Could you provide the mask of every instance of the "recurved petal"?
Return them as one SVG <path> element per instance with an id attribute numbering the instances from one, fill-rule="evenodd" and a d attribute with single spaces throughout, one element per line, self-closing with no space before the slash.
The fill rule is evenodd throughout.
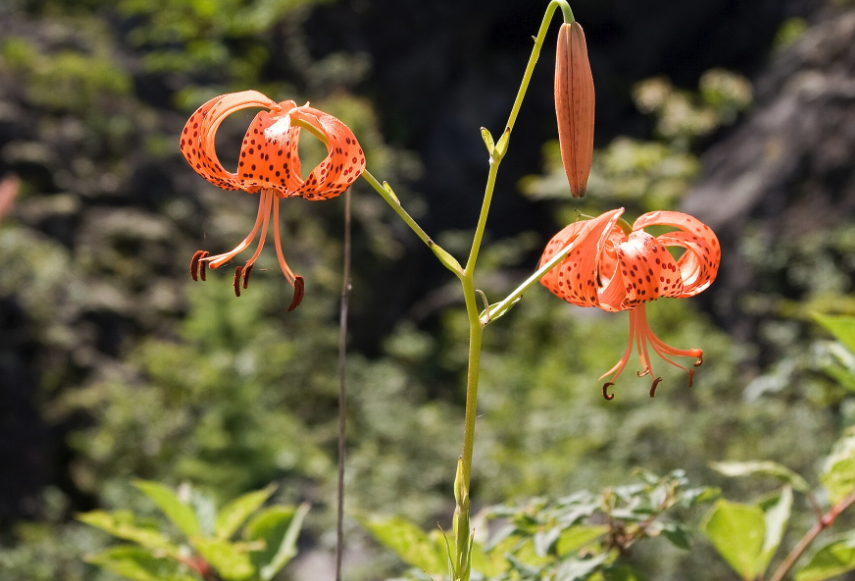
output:
<path id="1" fill-rule="evenodd" d="M 280 198 L 291 196 L 304 184 L 300 174 L 299 143 L 300 129 L 291 125 L 288 113 L 294 106 L 293 101 L 289 101 L 290 107 L 283 108 L 283 112 L 272 114 L 266 111 L 259 112 L 248 129 L 242 144 L 238 167 L 238 174 L 244 183 L 243 188 L 248 191 L 253 192 L 261 188 L 269 188 L 277 191 Z"/>
<path id="2" fill-rule="evenodd" d="M 543 266 L 557 253 L 569 244 L 575 246 L 560 263 L 541 279 L 541 283 L 560 298 L 580 306 L 599 306 L 598 293 L 600 282 L 598 278 L 598 265 L 605 243 L 624 209 L 620 208 L 605 213 L 594 219 L 576 222 L 567 226 L 548 243 L 539 263 L 539 267 Z"/>
<path id="3" fill-rule="evenodd" d="M 594 130 L 595 100 L 594 86 L 583 29 L 577 22 L 563 24 L 560 30 L 556 55 L 555 86 L 555 101 L 562 160 L 573 197 L 582 197 L 585 192 L 592 162 Z"/>
<path id="4" fill-rule="evenodd" d="M 661 297 L 679 297 L 683 291 L 683 283 L 678 266 L 664 245 L 659 243 L 658 239 L 643 231 L 634 231 L 617 247 L 618 265 L 615 277 L 619 277 L 624 287 L 625 295 L 621 304 L 621 309 L 631 309 L 644 302 L 655 300 Z"/>
<path id="5" fill-rule="evenodd" d="M 679 230 L 658 236 L 657 240 L 663 245 L 681 247 L 687 249 L 677 262 L 683 282 L 683 291 L 678 297 L 682 298 L 694 296 L 706 289 L 716 278 L 721 258 L 721 251 L 718 239 L 710 228 L 694 217 L 684 213 L 669 211 L 657 211 L 642 215 L 633 225 L 634 231 L 650 226 L 672 226 Z"/>
<path id="6" fill-rule="evenodd" d="M 257 91 L 244 91 L 217 96 L 203 104 L 190 118 L 182 131 L 180 147 L 182 153 L 193 168 L 203 177 L 218 187 L 231 190 L 239 189 L 241 185 L 238 174 L 226 171 L 220 162 L 216 153 L 215 142 L 216 131 L 226 117 L 237 110 L 253 107 L 273 107 L 276 103 Z"/>
<path id="7" fill-rule="evenodd" d="M 343 122 L 331 115 L 307 105 L 296 108 L 291 112 L 292 121 L 297 120 L 304 122 L 319 130 L 326 137 L 328 154 L 324 160 L 313 169 L 296 194 L 310 200 L 319 200 L 328 199 L 339 195 L 357 179 L 365 169 L 365 155 L 353 133 Z"/>

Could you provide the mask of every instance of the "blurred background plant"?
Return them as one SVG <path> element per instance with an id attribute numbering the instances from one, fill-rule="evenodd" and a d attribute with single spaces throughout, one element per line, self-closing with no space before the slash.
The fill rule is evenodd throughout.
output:
<path id="1" fill-rule="evenodd" d="M 186 481 L 212 495 L 214 506 L 277 481 L 276 504 L 314 506 L 303 525 L 298 555 L 276 579 L 329 579 L 332 570 L 336 381 L 334 373 L 342 206 L 290 202 L 285 217 L 289 255 L 307 278 L 307 299 L 297 312 L 282 316 L 291 297 L 279 278 L 257 271 L 251 291 L 235 300 L 228 283 L 190 284 L 185 264 L 211 231 L 224 247 L 249 229 L 253 199 L 202 184 L 177 152 L 176 138 L 187 115 L 212 94 L 253 87 L 279 99 L 311 100 L 351 125 L 366 150 L 370 171 L 391 183 L 407 207 L 451 252 L 465 253 L 487 166 L 478 127 L 502 128 L 543 9 L 512 1 L 411 3 L 398 0 L 115 2 L 100 0 L 10 0 L 0 4 L 0 172 L 20 175 L 19 192 L 0 224 L 0 577 L 5 581 L 107 581 L 118 577 L 79 558 L 109 549 L 109 536 L 74 520 L 77 512 L 129 510 L 147 520 L 152 507 L 130 483 L 141 478 L 179 488 Z M 690 482 L 723 488 L 727 498 L 753 498 L 769 490 L 764 480 L 724 478 L 707 468 L 708 461 L 774 460 L 802 474 L 813 474 L 843 428 L 855 424 L 855 399 L 842 378 L 851 354 L 822 339 L 810 312 L 854 313 L 851 138 L 846 136 L 845 83 L 851 70 L 852 7 L 819 1 L 731 4 L 709 0 L 692 6 L 672 0 L 653 8 L 581 1 L 575 8 L 588 36 L 598 96 L 598 152 L 588 198 L 574 206 L 559 173 L 549 53 L 542 56 L 498 186 L 478 285 L 494 300 L 529 274 L 546 239 L 574 217 L 625 204 L 630 216 L 692 202 L 712 171 L 745 178 L 702 199 L 711 215 L 721 206 L 739 209 L 744 220 L 715 227 L 731 258 L 706 298 L 650 306 L 651 327 L 668 343 L 703 347 L 707 359 L 691 391 L 677 374 L 668 375 L 651 401 L 643 381 L 626 380 L 607 405 L 595 379 L 625 348 L 627 320 L 569 307 L 539 287 L 486 335 L 473 495 L 487 506 L 529 507 L 529 497 L 557 498 L 627 484 L 632 467 L 666 475 L 681 469 Z M 466 317 L 455 308 L 454 282 L 368 188 L 356 186 L 350 375 L 347 576 L 354 581 L 402 575 L 409 566 L 362 531 L 358 515 L 403 515 L 420 530 L 450 526 L 450 496 L 463 413 Z M 622 565 L 663 581 L 683 579 L 689 567 L 717 580 L 734 575 L 709 542 L 698 538 L 690 555 L 666 543 L 638 543 Z M 719 198 L 756 183 L 767 197 L 753 205 Z M 790 526 L 805 531 L 815 518 L 807 503 L 794 502 Z M 239 141 L 251 111 L 224 124 L 221 143 Z M 757 170 L 777 162 L 771 184 L 728 163 Z M 832 209 L 820 219 L 805 219 L 826 198 Z M 742 154 L 743 145 L 762 138 L 759 157 Z M 795 132 L 784 139 L 763 132 L 782 126 Z M 775 99 L 799 95 L 796 110 Z M 815 132 L 797 124 L 811 118 Z"/>

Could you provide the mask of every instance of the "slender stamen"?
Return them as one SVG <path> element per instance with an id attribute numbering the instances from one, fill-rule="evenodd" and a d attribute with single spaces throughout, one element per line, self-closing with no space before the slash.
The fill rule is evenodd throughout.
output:
<path id="1" fill-rule="evenodd" d="M 294 287 L 296 276 L 286 263 L 282 249 L 280 235 L 279 210 L 279 198 L 275 196 L 273 203 L 274 238 L 276 251 L 281 270 L 288 281 Z"/>
<path id="2" fill-rule="evenodd" d="M 646 322 L 646 311 L 643 304 L 631 312 L 631 316 L 636 316 L 636 323 L 635 328 L 638 353 L 644 370 L 640 373 L 637 373 L 638 377 L 642 377 L 652 373 L 652 367 L 650 360 L 647 343 L 646 332 L 650 330 Z"/>
<path id="3" fill-rule="evenodd" d="M 666 362 L 688 373 L 688 384 L 691 388 L 693 384 L 693 379 L 695 371 L 687 368 L 670 359 L 668 355 L 691 357 L 699 357 L 694 366 L 699 366 L 698 360 L 702 363 L 703 352 L 699 349 L 685 350 L 680 350 L 667 345 L 654 334 L 647 323 L 645 306 L 643 304 L 636 308 L 641 309 L 639 313 L 639 341 L 644 341 L 646 350 L 647 341 L 659 357 Z M 655 387 L 656 381 L 651 391 L 655 391 Z"/>
<path id="4" fill-rule="evenodd" d="M 266 204 L 267 200 L 265 196 L 266 191 L 262 191 L 259 202 L 259 207 L 256 220 L 253 228 L 249 235 L 237 246 L 232 250 L 228 252 L 204 258 L 204 261 L 208 263 L 211 268 L 216 269 L 232 259 L 235 256 L 247 249 L 254 239 L 261 225 L 266 213 L 269 213 L 269 205 Z"/>
<path id="5" fill-rule="evenodd" d="M 275 197 L 272 191 L 268 191 L 264 203 L 265 208 L 264 213 L 263 223 L 258 245 L 253 255 L 246 263 L 244 268 L 248 268 L 252 266 L 260 254 L 264 246 L 268 231 L 270 219 L 270 210 L 273 198 Z"/>
<path id="6" fill-rule="evenodd" d="M 615 374 L 610 378 L 610 383 L 614 384 L 614 383 L 620 375 L 628 362 L 631 355 L 634 342 L 636 325 L 632 310 L 630 313 L 630 320 L 629 339 L 627 347 L 621 359 L 615 366 L 601 376 L 600 380 L 610 375 Z"/>
<path id="7" fill-rule="evenodd" d="M 202 254 L 200 255 L 199 270 L 199 277 L 203 282 L 206 281 L 207 263 L 202 260 L 211 254 L 207 251 L 202 251 Z"/>

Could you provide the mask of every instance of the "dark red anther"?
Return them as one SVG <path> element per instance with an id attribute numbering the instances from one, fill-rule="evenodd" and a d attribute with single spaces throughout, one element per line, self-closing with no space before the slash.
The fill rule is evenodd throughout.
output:
<path id="1" fill-rule="evenodd" d="M 241 292 L 240 285 L 242 277 L 243 266 L 237 266 L 235 272 L 233 280 L 233 286 L 236 297 L 241 297 Z"/>
<path id="2" fill-rule="evenodd" d="M 703 353 L 701 353 L 701 354 L 698 358 L 694 364 L 694 367 L 698 367 L 702 365 L 703 363 Z"/>
<path id="3" fill-rule="evenodd" d="M 688 370 L 689 377 L 688 382 L 688 387 L 693 387 L 693 380 L 695 372 L 695 370 L 691 369 L 693 370 Z"/>
<path id="4" fill-rule="evenodd" d="M 658 385 L 662 380 L 662 377 L 659 377 L 655 378 L 651 386 L 649 394 L 652 399 L 655 395 L 655 391 Z"/>
<path id="5" fill-rule="evenodd" d="M 243 269 L 242 278 L 242 283 L 243 289 L 247 289 L 249 280 L 253 265 L 249 265 Z"/>
<path id="6" fill-rule="evenodd" d="M 292 301 L 290 305 L 287 310 L 287 312 L 290 312 L 297 308 L 301 302 L 303 298 L 304 294 L 304 278 L 299 275 L 295 277 L 294 286 L 294 293 Z"/>
<path id="7" fill-rule="evenodd" d="M 195 281 L 198 281 L 199 277 L 199 265 L 200 259 L 207 253 L 202 250 L 197 250 L 191 259 L 189 270 L 190 269 L 191 278 Z"/>
<path id="8" fill-rule="evenodd" d="M 609 389 L 607 388 L 614 385 L 614 383 L 612 382 L 606 382 L 603 386 L 602 390 L 603 396 L 607 401 L 611 401 L 615 397 L 614 394 L 609 394 L 607 390 Z"/>
<path id="9" fill-rule="evenodd" d="M 208 257 L 210 253 L 207 251 L 203 251 L 199 258 L 199 277 L 203 282 L 206 281 L 207 263 L 203 259 Z"/>

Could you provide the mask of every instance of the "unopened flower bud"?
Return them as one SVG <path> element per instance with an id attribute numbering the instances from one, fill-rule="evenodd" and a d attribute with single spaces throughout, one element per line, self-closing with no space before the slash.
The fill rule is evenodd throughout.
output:
<path id="1" fill-rule="evenodd" d="M 593 151 L 595 101 L 594 86 L 583 29 L 577 22 L 562 24 L 559 34 L 556 58 L 555 83 L 555 102 L 562 159 L 572 195 L 579 198 L 584 196 L 591 167 Z"/>

